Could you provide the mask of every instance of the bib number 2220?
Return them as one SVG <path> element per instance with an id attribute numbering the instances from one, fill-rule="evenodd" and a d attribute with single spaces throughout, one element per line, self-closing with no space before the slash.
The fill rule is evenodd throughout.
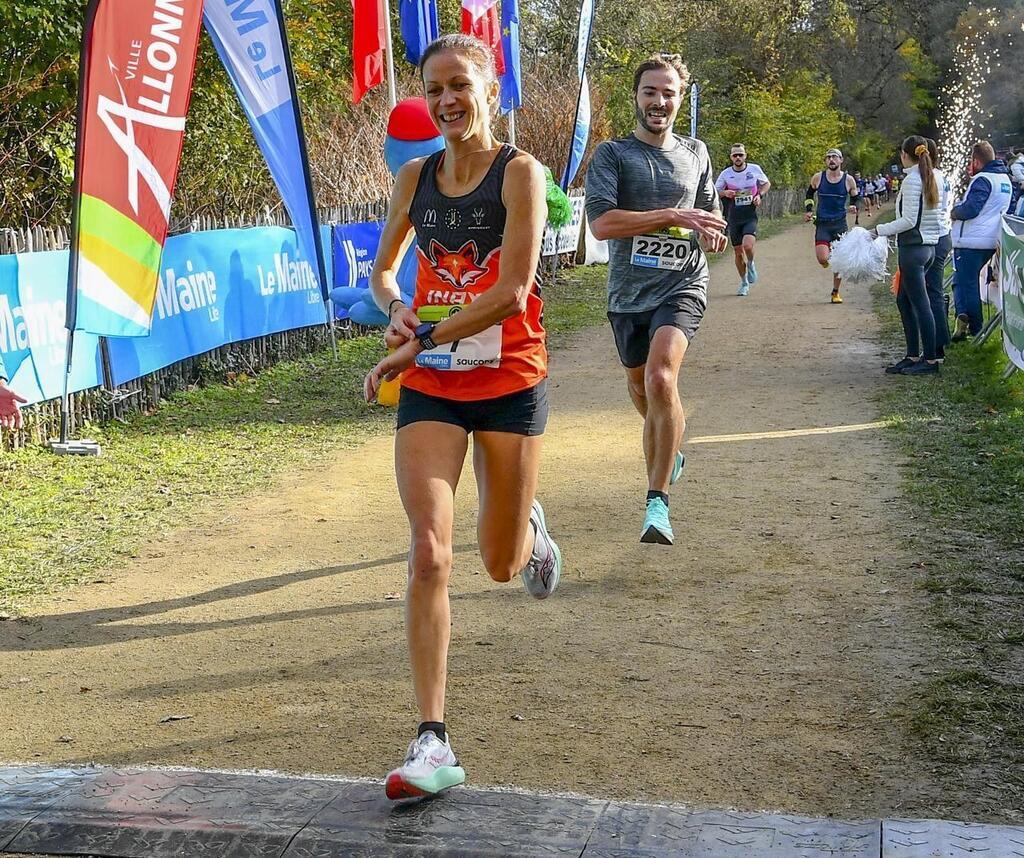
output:
<path id="1" fill-rule="evenodd" d="M 692 250 L 692 244 L 689 238 L 681 238 L 665 235 L 638 235 L 633 238 L 631 260 L 632 264 L 639 267 L 672 270 L 681 270 L 685 268 Z"/>

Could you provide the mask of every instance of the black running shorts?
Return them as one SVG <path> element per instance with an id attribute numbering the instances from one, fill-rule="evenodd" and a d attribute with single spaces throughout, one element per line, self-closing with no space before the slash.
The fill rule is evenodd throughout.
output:
<path id="1" fill-rule="evenodd" d="M 483 400 L 461 401 L 432 396 L 402 386 L 398 408 L 397 423 L 398 430 L 412 423 L 427 421 L 446 423 L 462 427 L 468 434 L 477 431 L 504 432 L 534 437 L 544 433 L 548 416 L 548 403 L 545 380 L 531 388 L 496 398 Z"/>
<path id="2" fill-rule="evenodd" d="M 757 236 L 758 217 L 754 216 L 742 221 L 728 224 L 728 233 L 731 246 L 736 247 L 742 244 L 744 236 L 748 235 Z"/>
<path id="3" fill-rule="evenodd" d="M 841 220 L 815 221 L 815 244 L 830 244 L 838 239 L 847 232 L 848 227 L 845 215 Z"/>
<path id="4" fill-rule="evenodd" d="M 689 343 L 695 335 L 703 318 L 706 306 L 701 297 L 688 293 L 683 293 L 652 310 L 633 313 L 608 312 L 621 364 L 628 368 L 640 367 L 647 362 L 651 341 L 657 329 L 664 326 L 674 327 L 683 332 Z"/>

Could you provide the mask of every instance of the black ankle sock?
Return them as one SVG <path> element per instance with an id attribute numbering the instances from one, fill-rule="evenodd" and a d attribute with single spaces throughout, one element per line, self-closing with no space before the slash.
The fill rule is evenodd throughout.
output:
<path id="1" fill-rule="evenodd" d="M 418 730 L 417 737 L 422 736 L 425 732 L 430 731 L 434 733 L 443 743 L 446 738 L 446 730 L 444 722 L 433 722 L 425 721 L 420 724 Z"/>
<path id="2" fill-rule="evenodd" d="M 654 498 L 660 498 L 667 506 L 669 503 L 669 498 L 668 494 L 660 491 L 650 490 L 647 494 L 647 501 L 648 501 Z"/>

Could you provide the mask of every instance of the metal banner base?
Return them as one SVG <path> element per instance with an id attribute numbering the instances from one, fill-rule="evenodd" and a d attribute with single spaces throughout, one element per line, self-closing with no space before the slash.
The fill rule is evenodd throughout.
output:
<path id="1" fill-rule="evenodd" d="M 89 439 L 63 441 L 51 440 L 48 445 L 51 451 L 57 455 L 96 456 L 101 455 L 102 450 L 99 442 Z"/>

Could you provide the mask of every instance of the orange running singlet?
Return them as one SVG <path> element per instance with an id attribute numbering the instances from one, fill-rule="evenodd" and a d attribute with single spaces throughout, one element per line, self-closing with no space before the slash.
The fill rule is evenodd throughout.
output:
<path id="1" fill-rule="evenodd" d="M 413 307 L 422 320 L 436 322 L 458 312 L 497 282 L 506 213 L 501 194 L 505 167 L 518 150 L 504 144 L 481 183 L 469 194 L 450 198 L 438 190 L 436 176 L 445 152 L 434 153 L 423 166 L 410 209 L 410 217 L 416 233 L 418 270 Z M 535 275 L 525 311 L 470 337 L 418 354 L 416 364 L 402 374 L 402 385 L 422 393 L 459 401 L 486 400 L 525 390 L 538 384 L 547 374 L 546 336 L 541 321 L 543 305 Z"/>

